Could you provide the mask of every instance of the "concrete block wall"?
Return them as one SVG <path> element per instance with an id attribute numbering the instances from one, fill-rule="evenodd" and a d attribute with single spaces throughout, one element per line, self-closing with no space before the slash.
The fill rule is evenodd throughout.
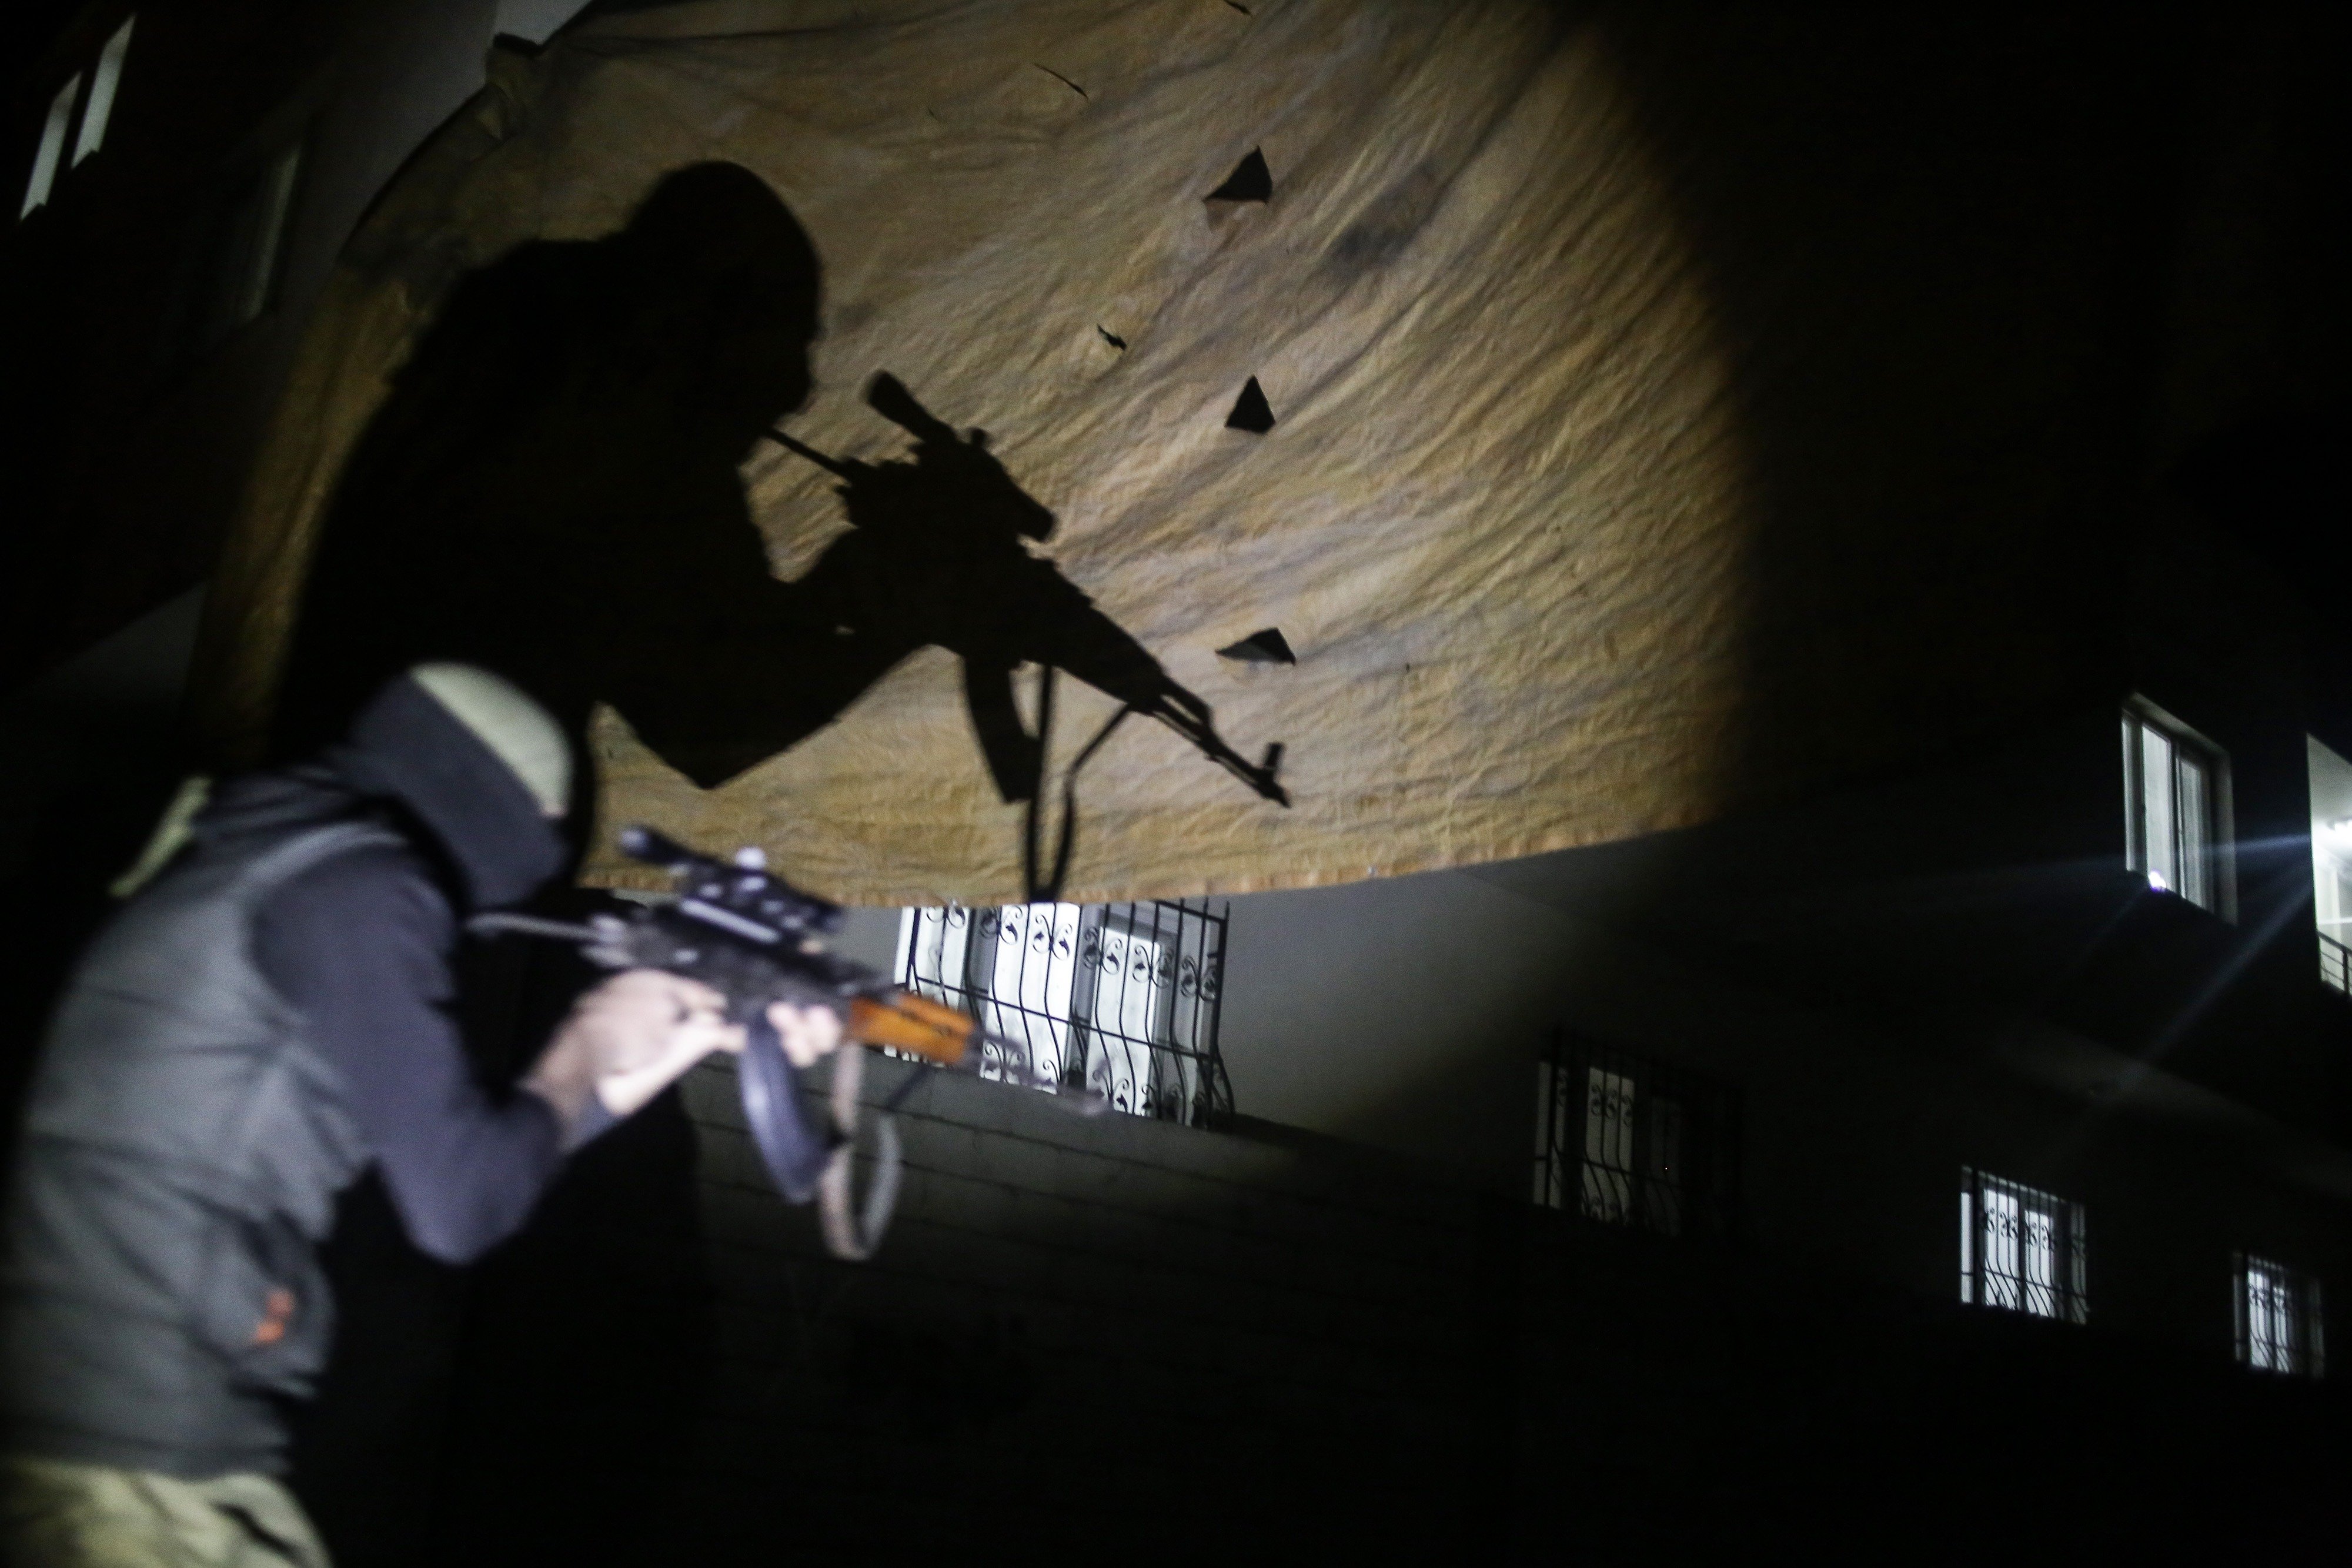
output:
<path id="1" fill-rule="evenodd" d="M 1495 1435 L 1478 1417 L 1489 1346 L 1474 1306 L 1486 1281 L 1476 1197 L 1465 1186 L 1408 1162 L 1334 1144 L 1198 1130 L 1109 1114 L 1085 1119 L 1038 1092 L 931 1072 L 900 1115 L 908 1169 L 896 1220 L 877 1259 L 850 1265 L 824 1255 L 813 1209 L 792 1209 L 772 1192 L 743 1123 L 731 1066 L 698 1071 L 684 1095 L 701 1145 L 700 1190 L 716 1313 L 711 1399 L 688 1469 L 714 1552 L 751 1555 L 788 1512 L 794 1542 L 833 1535 L 839 1545 L 941 1550 L 969 1538 L 978 1521 L 1034 1542 L 1108 1542 L 1150 1554 L 1154 1542 L 1327 1538 L 1333 1528 L 1426 1537 L 1455 1525 L 1463 1477 Z M 915 1068 L 870 1062 L 869 1100 Z"/>
<path id="2" fill-rule="evenodd" d="M 693 1549 L 711 1562 L 761 1562 L 787 1550 L 887 1559 L 1024 1549 L 1042 1561 L 1263 1559 L 1277 1552 L 1442 1552 L 1449 1562 L 1678 1561 L 1767 1547 L 1921 1545 L 1923 1521 L 1948 1548 L 1992 1550 L 2017 1527 L 2078 1546 L 2242 1528 L 2242 1498 L 2282 1541 L 2325 1511 L 2316 1468 L 2351 1426 L 2335 1390 L 2264 1378 L 2129 1334 L 2040 1322 L 1823 1274 L 1808 1259 L 1614 1231 L 1485 1191 L 1443 1167 L 1268 1126 L 1213 1133 L 1110 1116 L 1083 1120 L 1035 1092 L 930 1073 L 906 1108 L 907 1183 L 895 1228 L 874 1262 L 845 1265 L 823 1255 L 813 1216 L 772 1196 L 743 1126 L 730 1069 L 702 1069 L 687 1084 L 716 1316 L 709 1396 L 679 1476 Z M 2072 1466 L 2095 1484 L 2035 1490 L 2018 1507 L 1970 1511 L 1966 1502 Z M 908 1068 L 876 1062 L 868 1096 L 886 1094 Z"/>

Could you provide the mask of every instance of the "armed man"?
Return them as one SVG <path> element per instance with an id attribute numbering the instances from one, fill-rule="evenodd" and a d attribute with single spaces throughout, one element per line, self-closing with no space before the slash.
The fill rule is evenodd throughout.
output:
<path id="1" fill-rule="evenodd" d="M 708 1053 L 744 1048 L 718 993 L 687 977 L 625 968 L 581 996 L 520 1084 L 501 1096 L 478 1085 L 453 1017 L 455 950 L 467 916 L 520 904 L 565 871 L 571 853 L 558 829 L 572 796 L 572 746 L 559 724 L 518 687 L 479 667 L 436 663 L 397 676 L 359 712 L 344 742 L 307 761 L 233 780 L 193 819 L 180 845 L 101 933 L 68 982 L 37 1062 L 9 1197 L 0 1322 L 10 1449 L 0 1466 L 7 1560 L 24 1568 L 60 1564 L 326 1564 L 327 1553 L 282 1482 L 288 1440 L 280 1404 L 310 1393 L 331 1342 L 332 1308 L 316 1255 L 341 1192 L 374 1166 L 411 1239 L 435 1259 L 467 1262 L 520 1228 L 570 1153 L 637 1109 Z M 779 1004 L 767 1009 L 786 1057 L 803 1068 L 835 1050 L 841 1030 L 832 1011 Z"/>

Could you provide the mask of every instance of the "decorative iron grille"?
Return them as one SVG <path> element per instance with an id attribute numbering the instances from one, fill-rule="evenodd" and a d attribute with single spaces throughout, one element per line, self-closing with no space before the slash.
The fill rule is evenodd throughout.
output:
<path id="1" fill-rule="evenodd" d="M 2323 933 L 2317 934 L 2320 977 L 2325 984 L 2341 992 L 2352 993 L 2352 948 Z"/>
<path id="2" fill-rule="evenodd" d="M 2079 1203 L 2007 1179 L 1963 1166 L 1960 1200 L 1960 1300 L 1967 1302 L 2078 1323 L 2087 1322 L 2086 1252 L 2083 1207 Z"/>
<path id="3" fill-rule="evenodd" d="M 1538 1064 L 1533 1200 L 1539 1206 L 1575 1212 L 1586 1219 L 1671 1236 L 1728 1234 L 1735 1182 L 1736 1102 L 1727 1086 L 1648 1058 L 1556 1032 Z"/>
<path id="4" fill-rule="evenodd" d="M 957 905 L 906 911 L 896 967 L 900 985 L 973 1014 L 987 1030 L 1027 1051 L 1035 1076 L 1097 1091 L 1120 1113 L 1195 1125 L 1208 1125 L 1233 1111 L 1233 1092 L 1217 1045 L 1229 905 L 1157 901 L 1099 905 L 1046 903 L 975 909 Z M 983 1075 L 1001 1076 L 994 1045 Z"/>
<path id="5" fill-rule="evenodd" d="M 2238 1361 L 2257 1370 L 2315 1377 L 2324 1375 L 2323 1315 L 2319 1282 L 2305 1273 L 2255 1256 L 2241 1253 L 2236 1258 L 2235 1322 Z"/>

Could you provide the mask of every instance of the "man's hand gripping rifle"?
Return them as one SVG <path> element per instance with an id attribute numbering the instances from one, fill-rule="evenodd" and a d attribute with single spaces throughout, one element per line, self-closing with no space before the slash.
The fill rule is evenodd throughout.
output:
<path id="1" fill-rule="evenodd" d="M 624 853 L 672 873 L 676 898 L 577 925 L 500 913 L 478 916 L 468 925 L 476 933 L 535 935 L 575 942 L 592 962 L 609 969 L 656 968 L 701 982 L 726 997 L 727 1017 L 746 1031 L 740 1072 L 744 1115 L 773 1183 L 792 1203 L 817 1197 L 826 1243 L 836 1255 L 857 1260 L 870 1255 L 889 1222 L 900 1177 L 900 1144 L 890 1114 L 921 1078 L 910 1074 L 875 1116 L 877 1169 L 864 1202 L 852 1207 L 850 1169 L 857 1126 L 863 1055 L 850 1046 L 883 1047 L 950 1070 L 976 1073 L 984 1067 L 1008 1080 L 1051 1091 L 1081 1114 L 1101 1111 L 1101 1096 L 1038 1075 L 1024 1045 L 986 1030 L 966 1014 L 901 989 L 890 977 L 825 949 L 823 938 L 842 925 L 842 908 L 801 892 L 768 872 L 759 849 L 740 850 L 731 864 L 703 855 L 646 827 L 629 827 L 618 836 Z M 842 1020 L 845 1047 L 832 1070 L 830 1127 L 822 1138 L 806 1126 L 793 1070 L 767 1016 L 775 1002 L 826 1009 Z"/>

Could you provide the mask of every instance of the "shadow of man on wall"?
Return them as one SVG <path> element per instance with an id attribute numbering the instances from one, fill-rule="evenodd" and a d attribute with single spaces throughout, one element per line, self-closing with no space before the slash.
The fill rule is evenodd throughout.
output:
<path id="1" fill-rule="evenodd" d="M 811 393 L 809 350 L 819 328 L 821 267 L 812 242 L 774 192 L 740 165 L 705 162 L 664 177 L 624 229 L 597 242 L 530 242 L 461 279 L 346 465 L 313 561 L 279 707 L 280 749 L 295 753 L 324 741 L 382 680 L 422 658 L 467 660 L 514 678 L 582 737 L 596 702 L 610 704 L 656 754 L 705 789 L 717 785 L 822 728 L 909 652 L 934 643 L 963 654 L 974 727 L 999 791 L 1010 801 L 1034 798 L 1042 762 L 1040 740 L 1021 728 L 1004 683 L 1021 663 L 1066 670 L 1132 707 L 1175 725 L 1217 758 L 1210 709 L 1022 540 L 1045 538 L 1054 517 L 1004 476 L 980 433 L 961 439 L 891 377 L 877 377 L 868 401 L 919 438 L 913 463 L 836 465 L 854 528 L 798 582 L 773 577 L 738 474 L 755 444 Z"/>

